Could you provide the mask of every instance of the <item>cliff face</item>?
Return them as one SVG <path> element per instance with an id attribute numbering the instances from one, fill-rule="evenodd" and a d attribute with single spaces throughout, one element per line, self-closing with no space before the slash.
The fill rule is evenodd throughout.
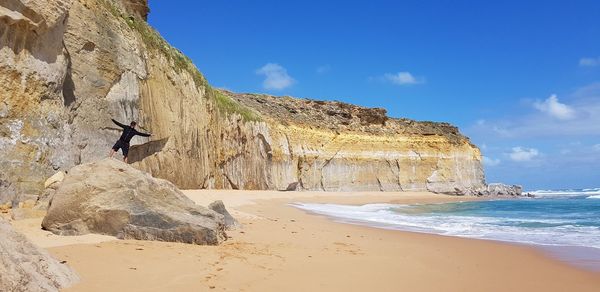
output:
<path id="1" fill-rule="evenodd" d="M 69 116 L 63 101 L 62 90 L 68 66 L 68 57 L 62 40 L 66 32 L 66 16 L 71 5 L 70 1 L 58 0 L 43 0 L 22 2 L 15 0 L 2 0 L 0 6 L 0 170 L 1 192 L 6 196 L 13 196 L 15 192 L 37 192 L 39 188 L 39 181 L 54 169 L 75 164 L 74 154 L 68 146 L 68 138 L 72 129 L 67 122 Z"/>
<path id="2" fill-rule="evenodd" d="M 292 182 L 298 182 L 301 189 L 333 191 L 372 190 L 390 191 L 409 190 L 427 190 L 439 192 L 465 192 L 469 189 L 479 189 L 485 184 L 479 150 L 453 126 L 445 123 L 420 122 L 404 119 L 387 118 L 385 109 L 371 109 L 338 102 L 327 102 L 286 97 L 276 97 L 264 95 L 224 93 L 240 103 L 252 108 L 261 114 L 268 130 L 264 135 L 270 167 L 271 188 L 284 189 Z"/>
<path id="3" fill-rule="evenodd" d="M 183 188 L 285 189 L 296 183 L 300 189 L 323 190 L 428 190 L 451 192 L 478 189 L 485 186 L 479 151 L 451 125 L 387 118 L 383 109 L 370 109 L 344 104 L 257 95 L 236 94 L 211 88 L 189 59 L 167 44 L 144 20 L 149 10 L 145 0 L 0 0 L 0 169 L 0 202 L 18 193 L 39 193 L 45 179 L 57 170 L 105 157 L 120 132 L 110 121 L 111 116 L 123 122 L 136 120 L 143 131 L 153 132 L 152 140 L 138 137 L 131 142 L 130 161 L 136 167 L 173 182 Z"/>

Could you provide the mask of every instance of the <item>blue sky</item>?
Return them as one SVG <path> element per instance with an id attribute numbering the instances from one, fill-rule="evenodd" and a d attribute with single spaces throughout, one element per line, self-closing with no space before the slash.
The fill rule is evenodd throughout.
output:
<path id="1" fill-rule="evenodd" d="M 327 100 L 338 100 L 366 106 L 387 108 L 390 116 L 454 123 L 482 149 L 488 182 L 522 183 L 526 189 L 553 188 L 580 188 L 600 186 L 600 1 L 339 1 L 151 1 L 149 22 L 172 44 L 190 56 L 212 85 L 240 92 L 259 92 Z"/>

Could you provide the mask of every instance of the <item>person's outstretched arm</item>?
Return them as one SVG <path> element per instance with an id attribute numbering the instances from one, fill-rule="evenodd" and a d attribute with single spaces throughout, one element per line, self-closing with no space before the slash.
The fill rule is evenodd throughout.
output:
<path id="1" fill-rule="evenodd" d="M 136 130 L 135 133 L 137 135 L 146 137 L 150 137 L 152 135 L 148 133 L 143 133 Z"/>
<path id="2" fill-rule="evenodd" d="M 117 121 L 113 119 L 111 119 L 113 122 L 114 123 L 119 126 L 119 127 L 124 128 L 127 126 L 123 124 L 122 124 Z"/>

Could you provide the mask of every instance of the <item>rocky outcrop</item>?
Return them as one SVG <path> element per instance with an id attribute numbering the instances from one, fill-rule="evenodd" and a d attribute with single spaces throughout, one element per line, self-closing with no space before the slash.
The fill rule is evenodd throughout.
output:
<path id="1" fill-rule="evenodd" d="M 17 233 L 10 224 L 5 221 L 0 216 L 0 291 L 59 291 L 59 289 L 68 287 L 79 280 L 77 276 L 67 265 L 60 263 L 45 251 L 35 246 L 22 235 Z"/>
<path id="2" fill-rule="evenodd" d="M 64 107 L 62 94 L 68 67 L 68 58 L 63 43 L 66 27 L 65 23 L 72 0 L 35 0 L 31 1 L 5 0 L 0 2 L 0 150 L 3 154 L 0 158 L 0 167 L 19 193 L 34 194 L 39 192 L 44 179 L 52 168 L 58 168 L 63 164 L 73 163 L 73 155 L 68 148 L 66 141 L 70 129 L 67 112 Z"/>
<path id="3" fill-rule="evenodd" d="M 0 2 L 0 121 L 0 151 L 7 154 L 0 156 L 0 167 L 6 170 L 6 179 L 17 193 L 38 195 L 44 190 L 44 181 L 57 171 L 104 157 L 120 133 L 110 122 L 110 117 L 125 122 L 136 120 L 143 130 L 153 133 L 153 139 L 135 137 L 129 159 L 134 167 L 170 181 L 182 188 L 285 189 L 337 191 L 396 190 L 428 190 L 447 193 L 462 192 L 485 188 L 480 151 L 454 127 L 448 124 L 388 118 L 384 109 L 372 109 L 341 103 L 247 94 L 236 94 L 211 88 L 189 59 L 168 44 L 143 20 L 148 10 L 145 0 L 67 0 L 33 1 L 8 0 Z"/>
<path id="4" fill-rule="evenodd" d="M 488 184 L 486 190 L 477 195 L 498 196 L 520 196 L 524 195 L 522 191 L 522 186 L 518 185 L 508 185 L 500 183 L 490 183 L 492 184 Z"/>
<path id="5" fill-rule="evenodd" d="M 215 245 L 226 238 L 224 216 L 206 208 L 196 205 L 168 181 L 155 178 L 124 163 L 114 159 L 107 158 L 101 161 L 79 165 L 71 169 L 52 198 L 47 214 L 42 223 L 43 228 L 59 235 L 78 235 L 92 233 L 111 235 L 124 239 L 153 240 Z"/>
<path id="6" fill-rule="evenodd" d="M 234 229 L 240 227 L 241 225 L 227 210 L 224 205 L 224 204 L 221 200 L 217 200 L 208 205 L 208 208 L 224 216 L 224 222 L 227 229 Z"/>

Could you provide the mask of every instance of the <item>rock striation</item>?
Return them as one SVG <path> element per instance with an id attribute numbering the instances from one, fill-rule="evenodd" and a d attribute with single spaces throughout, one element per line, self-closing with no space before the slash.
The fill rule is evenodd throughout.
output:
<path id="1" fill-rule="evenodd" d="M 100 161 L 80 165 L 72 168 L 68 173 L 52 198 L 47 213 L 42 223 L 43 228 L 59 235 L 78 235 L 92 233 L 111 235 L 124 239 L 153 240 L 214 245 L 226 239 L 224 216 L 206 208 L 196 205 L 182 193 L 171 183 L 165 180 L 157 179 L 118 160 L 107 158 Z"/>
<path id="2" fill-rule="evenodd" d="M 479 149 L 454 127 L 446 123 L 421 122 L 387 117 L 385 109 L 372 109 L 341 103 L 250 94 L 237 94 L 212 88 L 188 58 L 171 46 L 144 21 L 149 9 L 145 0 L 6 0 L 0 2 L 0 152 L 0 166 L 5 172 L 0 190 L 28 195 L 42 193 L 46 179 L 58 171 L 103 158 L 119 135 L 119 130 L 111 124 L 110 117 L 124 122 L 136 120 L 143 130 L 153 132 L 153 139 L 135 137 L 129 159 L 134 167 L 170 181 L 182 188 L 201 188 L 346 191 L 370 191 L 427 190 L 445 193 L 469 194 L 486 188 Z"/>
<path id="3" fill-rule="evenodd" d="M 9 223 L 0 218 L 0 291 L 59 291 L 59 289 L 65 288 L 79 281 L 78 277 L 67 265 L 60 263 L 45 251 L 35 246 L 22 235 L 16 232 Z"/>
<path id="4" fill-rule="evenodd" d="M 426 190 L 443 193 L 467 193 L 473 190 L 485 188 L 483 170 L 481 166 L 479 149 L 475 146 L 452 125 L 445 123 L 423 122 L 387 117 L 385 109 L 372 109 L 339 102 L 331 102 L 253 94 L 237 94 L 225 91 L 219 92 L 259 113 L 266 128 L 259 136 L 267 165 L 265 171 L 267 188 L 283 190 L 297 189 L 331 191 L 399 191 L 404 190 L 419 191 Z M 239 170 L 236 164 L 243 161 L 243 156 L 233 158 L 224 165 L 225 172 Z M 242 172 L 232 176 L 232 185 L 241 188 L 246 188 Z"/>

